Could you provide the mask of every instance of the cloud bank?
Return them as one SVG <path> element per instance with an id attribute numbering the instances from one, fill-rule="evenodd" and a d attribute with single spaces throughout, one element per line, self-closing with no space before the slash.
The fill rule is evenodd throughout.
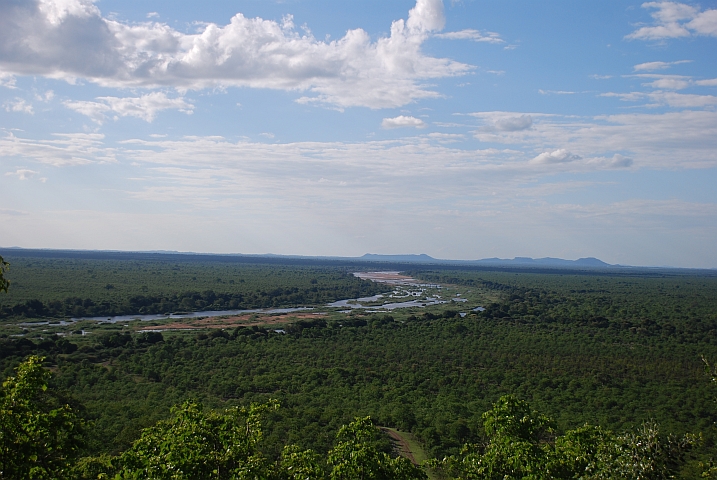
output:
<path id="1" fill-rule="evenodd" d="M 181 90 L 221 87 L 252 87 L 307 92 L 300 102 L 329 104 L 340 107 L 362 106 L 372 108 L 398 107 L 423 98 L 439 97 L 438 93 L 421 84 L 422 80 L 462 75 L 472 70 L 471 66 L 448 59 L 428 56 L 421 51 L 422 43 L 433 33 L 441 30 L 445 22 L 442 0 L 418 0 L 405 21 L 401 19 L 392 23 L 389 36 L 372 40 L 367 32 L 361 29 L 348 30 L 343 38 L 331 42 L 318 40 L 308 33 L 300 35 L 289 15 L 282 23 L 236 14 L 227 25 L 206 24 L 193 34 L 182 33 L 163 23 L 153 22 L 130 24 L 104 17 L 97 6 L 89 0 L 30 0 L 22 2 L 0 2 L 0 78 L 9 85 L 9 75 L 36 75 L 73 81 L 79 78 L 107 87 L 142 88 L 172 87 Z M 99 119 L 100 106 L 86 107 Z"/>
<path id="2" fill-rule="evenodd" d="M 130 116 L 140 118 L 151 123 L 159 112 L 168 109 L 175 109 L 188 114 L 192 113 L 194 107 L 182 98 L 168 98 L 164 92 L 154 92 L 140 97 L 128 97 L 124 98 L 112 97 L 99 97 L 94 101 L 67 101 L 63 104 L 68 108 L 89 117 L 96 122 L 101 124 L 106 120 L 108 115 L 113 113 L 120 117 Z"/>
<path id="3" fill-rule="evenodd" d="M 648 26 L 644 26 L 624 37 L 628 39 L 649 40 L 660 40 L 676 38 L 681 38 L 699 35 L 708 36 L 717 36 L 717 9 L 710 9 L 702 11 L 697 7 L 682 3 L 665 1 L 661 2 L 647 2 L 642 4 L 643 8 L 654 10 L 651 14 L 655 24 Z"/>

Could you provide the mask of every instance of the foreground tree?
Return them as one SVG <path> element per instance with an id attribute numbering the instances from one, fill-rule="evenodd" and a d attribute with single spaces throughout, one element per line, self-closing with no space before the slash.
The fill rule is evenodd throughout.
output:
<path id="1" fill-rule="evenodd" d="M 618 435 L 614 435 L 597 427 L 587 425 L 556 437 L 553 422 L 531 409 L 528 404 L 509 394 L 500 398 L 493 408 L 483 415 L 485 432 L 489 440 L 486 445 L 465 445 L 459 455 L 432 462 L 433 466 L 442 470 L 453 478 L 469 480 L 516 480 L 581 479 L 590 480 L 624 478 L 644 480 L 658 480 L 674 478 L 685 461 L 687 452 L 699 441 L 695 435 L 675 436 L 661 436 L 657 424 L 647 423 L 635 432 Z"/>
<path id="2" fill-rule="evenodd" d="M 272 477 L 271 465 L 257 449 L 262 436 L 260 420 L 261 413 L 279 406 L 274 401 L 264 405 L 253 405 L 248 408 L 236 407 L 223 412 L 205 411 L 200 403 L 189 401 L 178 407 L 173 408 L 171 418 L 143 431 L 140 437 L 129 450 L 122 454 L 119 460 L 121 467 L 117 478 L 126 479 L 191 480 L 216 479 L 251 479 Z"/>
<path id="3" fill-rule="evenodd" d="M 10 283 L 5 277 L 5 273 L 9 270 L 9 263 L 5 261 L 1 255 L 0 257 L 0 291 L 3 291 L 7 293 L 8 288 Z"/>
<path id="4" fill-rule="evenodd" d="M 328 454 L 328 463 L 332 467 L 330 475 L 331 480 L 416 480 L 428 478 L 422 469 L 414 465 L 404 457 L 392 457 L 386 453 L 378 450 L 375 446 L 374 440 L 381 434 L 379 429 L 372 424 L 370 417 L 364 417 L 342 427 L 337 434 L 338 443 Z"/>
<path id="5" fill-rule="evenodd" d="M 42 367 L 43 358 L 33 356 L 16 368 L 16 376 L 8 378 L 3 384 L 0 393 L 0 477 L 14 480 L 37 479 L 57 479 L 70 478 L 70 468 L 82 447 L 85 425 L 68 403 L 66 399 L 53 390 L 48 388 L 50 373 Z"/>

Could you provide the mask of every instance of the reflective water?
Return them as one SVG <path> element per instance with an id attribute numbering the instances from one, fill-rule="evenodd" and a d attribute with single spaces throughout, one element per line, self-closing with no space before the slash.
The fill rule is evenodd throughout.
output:
<path id="1" fill-rule="evenodd" d="M 105 323 L 113 323 L 135 321 L 147 321 L 173 319 L 181 319 L 200 318 L 224 316 L 230 316 L 255 313 L 270 314 L 277 314 L 313 310 L 311 307 L 299 307 L 295 308 L 285 308 L 263 309 L 240 310 L 206 311 L 170 314 L 134 315 L 89 317 L 73 318 L 69 320 L 40 322 L 34 322 L 20 323 L 19 326 L 35 326 L 52 324 L 61 326 L 70 325 L 78 321 L 86 320 Z"/>

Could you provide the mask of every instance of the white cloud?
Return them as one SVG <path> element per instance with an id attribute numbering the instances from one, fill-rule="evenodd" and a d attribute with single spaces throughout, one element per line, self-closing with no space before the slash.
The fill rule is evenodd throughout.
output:
<path id="1" fill-rule="evenodd" d="M 499 43 L 505 43 L 498 33 L 490 32 L 481 33 L 480 31 L 472 29 L 466 29 L 458 31 L 435 34 L 434 37 L 443 39 L 458 40 L 471 40 L 477 42 L 482 42 L 498 44 Z"/>
<path id="2" fill-rule="evenodd" d="M 35 96 L 36 100 L 40 101 L 47 102 L 51 101 L 54 97 L 55 95 L 53 90 L 48 90 L 43 94 L 36 93 Z"/>
<path id="3" fill-rule="evenodd" d="M 88 18 L 99 15 L 99 10 L 94 5 L 91 0 L 38 0 L 38 8 L 41 14 L 45 17 L 47 21 L 53 25 L 57 25 L 63 22 L 67 17 L 84 18 Z"/>
<path id="4" fill-rule="evenodd" d="M 553 94 L 558 95 L 572 95 L 578 93 L 574 91 L 551 90 L 547 90 L 539 89 L 539 93 L 543 95 L 549 95 Z"/>
<path id="5" fill-rule="evenodd" d="M 717 97 L 709 95 L 683 94 L 672 92 L 656 92 L 648 94 L 648 96 L 652 101 L 667 105 L 671 107 L 680 108 L 701 108 L 713 106 L 717 106 Z"/>
<path id="6" fill-rule="evenodd" d="M 620 154 L 615 154 L 611 157 L 601 157 L 589 159 L 587 163 L 599 167 L 611 169 L 625 168 L 629 167 L 633 165 L 633 159 Z"/>
<path id="7" fill-rule="evenodd" d="M 497 119 L 521 114 L 505 112 L 479 112 L 470 114 L 480 122 L 478 129 L 473 132 L 474 136 L 485 145 L 509 145 L 515 149 L 535 152 L 532 156 L 562 148 L 586 158 L 585 162 L 574 162 L 567 164 L 571 167 L 610 168 L 610 163 L 604 159 L 614 159 L 616 168 L 622 159 L 613 157 L 618 154 L 631 159 L 636 167 L 663 168 L 717 168 L 717 158 L 713 155 L 717 147 L 717 111 L 686 110 L 659 114 L 640 113 L 590 117 L 563 116 L 528 113 L 535 119 L 531 129 L 520 131 L 499 131 L 493 127 Z M 600 162 L 593 161 L 602 158 Z"/>
<path id="8" fill-rule="evenodd" d="M 430 138 L 442 143 L 452 143 L 464 140 L 466 135 L 458 134 L 453 134 L 445 133 L 433 132 L 426 135 Z"/>
<path id="9" fill-rule="evenodd" d="M 533 121 L 532 116 L 528 115 L 522 115 L 515 117 L 509 117 L 499 118 L 495 120 L 494 125 L 497 130 L 504 131 L 519 131 L 529 129 L 533 125 Z"/>
<path id="10" fill-rule="evenodd" d="M 717 36 L 717 9 L 713 9 L 702 12 L 687 24 L 687 27 L 695 31 L 700 35 Z"/>
<path id="11" fill-rule="evenodd" d="M 27 180 L 33 177 L 39 172 L 28 169 L 21 168 L 13 172 L 8 172 L 4 174 L 7 176 L 14 176 L 21 180 Z"/>
<path id="12" fill-rule="evenodd" d="M 581 157 L 570 152 L 564 149 L 559 149 L 549 152 L 544 152 L 533 158 L 529 163 L 538 164 L 543 164 L 566 163 L 581 159 Z"/>
<path id="13" fill-rule="evenodd" d="M 15 99 L 11 101 L 7 101 L 4 105 L 5 110 L 8 112 L 24 113 L 29 114 L 34 114 L 33 105 L 29 104 L 23 99 L 19 98 L 15 98 Z"/>
<path id="14" fill-rule="evenodd" d="M 682 60 L 678 61 L 671 62 L 657 61 L 649 62 L 638 64 L 633 67 L 634 71 L 650 71 L 661 70 L 669 68 L 674 65 L 682 64 L 687 63 L 691 63 L 691 60 Z"/>
<path id="15" fill-rule="evenodd" d="M 655 81 L 643 84 L 645 86 L 649 86 L 655 88 L 675 90 L 683 89 L 692 86 L 717 86 L 717 78 L 700 80 L 693 80 L 691 77 L 675 75 L 638 74 L 633 77 L 650 78 L 655 78 Z"/>
<path id="16" fill-rule="evenodd" d="M 660 40 L 674 38 L 689 37 L 695 35 L 717 36 L 717 9 L 701 11 L 696 7 L 682 3 L 666 1 L 660 2 L 647 2 L 642 4 L 643 8 L 655 10 L 650 14 L 654 20 L 654 25 L 641 27 L 625 37 L 629 39 L 650 40 Z"/>
<path id="17" fill-rule="evenodd" d="M 12 75 L 7 73 L 1 72 L 0 73 L 0 86 L 3 87 L 11 89 L 16 89 L 16 78 Z"/>
<path id="18" fill-rule="evenodd" d="M 397 117 L 391 118 L 384 118 L 382 122 L 382 128 L 389 129 L 406 127 L 425 128 L 425 123 L 423 120 L 416 118 L 412 116 L 404 116 L 402 115 Z"/>
<path id="19" fill-rule="evenodd" d="M 614 97 L 619 98 L 624 101 L 637 101 L 643 99 L 647 99 L 652 102 L 649 106 L 667 106 L 675 108 L 701 108 L 717 106 L 717 97 L 710 95 L 684 94 L 673 92 L 656 91 L 647 93 L 639 92 L 622 93 L 608 92 L 599 95 L 605 97 Z"/>
<path id="20" fill-rule="evenodd" d="M 140 118 L 151 123 L 160 111 L 171 109 L 175 109 L 188 114 L 193 112 L 193 105 L 186 102 L 183 97 L 173 98 L 168 98 L 164 92 L 154 92 L 138 97 L 128 97 L 124 98 L 112 97 L 99 97 L 94 101 L 65 101 L 64 106 L 89 117 L 96 122 L 101 124 L 107 119 L 106 115 L 112 112 L 120 116 L 130 116 Z"/>
<path id="21" fill-rule="evenodd" d="M 362 29 L 349 30 L 342 39 L 331 41 L 318 40 L 308 33 L 299 34 L 290 16 L 279 22 L 235 15 L 227 25 L 205 24 L 197 34 L 184 34 L 162 23 L 152 22 L 132 25 L 103 17 L 95 5 L 85 0 L 30 0 L 17 3 L 0 2 L 0 70 L 14 75 L 39 75 L 71 81 L 80 77 L 104 86 L 129 87 L 195 89 L 236 86 L 305 92 L 302 102 L 317 102 L 341 107 L 362 106 L 373 108 L 397 107 L 424 98 L 435 98 L 440 95 L 423 84 L 423 80 L 463 75 L 474 67 L 447 59 L 428 56 L 421 51 L 421 46 L 431 33 L 442 29 L 445 22 L 442 0 L 418 0 L 406 19 L 393 21 L 389 36 L 374 40 Z M 97 115 L 99 107 L 85 107 Z"/>
<path id="22" fill-rule="evenodd" d="M 626 77 L 642 78 L 649 79 L 654 79 L 652 82 L 644 83 L 642 85 L 658 89 L 678 90 L 687 88 L 695 84 L 689 76 L 656 74 L 637 74 L 633 75 L 627 75 Z"/>
<path id="23" fill-rule="evenodd" d="M 684 89 L 690 86 L 691 82 L 688 80 L 676 78 L 672 78 L 664 77 L 666 78 L 661 78 L 648 83 L 642 84 L 645 86 L 649 86 L 653 88 L 660 89 L 677 90 Z"/>
<path id="24" fill-rule="evenodd" d="M 112 163 L 116 162 L 114 150 L 103 145 L 104 135 L 79 133 L 73 134 L 54 134 L 51 140 L 34 140 L 17 137 L 11 133 L 7 133 L 5 137 L 0 138 L 0 158 L 15 158 L 34 161 L 38 163 L 61 167 L 85 165 L 93 163 Z"/>

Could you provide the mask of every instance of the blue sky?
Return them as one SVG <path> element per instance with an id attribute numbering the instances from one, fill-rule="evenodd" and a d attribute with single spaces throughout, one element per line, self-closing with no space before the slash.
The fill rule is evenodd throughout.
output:
<path id="1" fill-rule="evenodd" d="M 0 247 L 145 250 L 352 256 L 367 253 L 426 253 L 438 258 L 469 259 L 518 256 L 575 258 L 594 256 L 610 263 L 717 268 L 717 7 L 714 3 L 529 1 L 243 0 L 206 2 L 135 0 L 0 0 Z"/>

